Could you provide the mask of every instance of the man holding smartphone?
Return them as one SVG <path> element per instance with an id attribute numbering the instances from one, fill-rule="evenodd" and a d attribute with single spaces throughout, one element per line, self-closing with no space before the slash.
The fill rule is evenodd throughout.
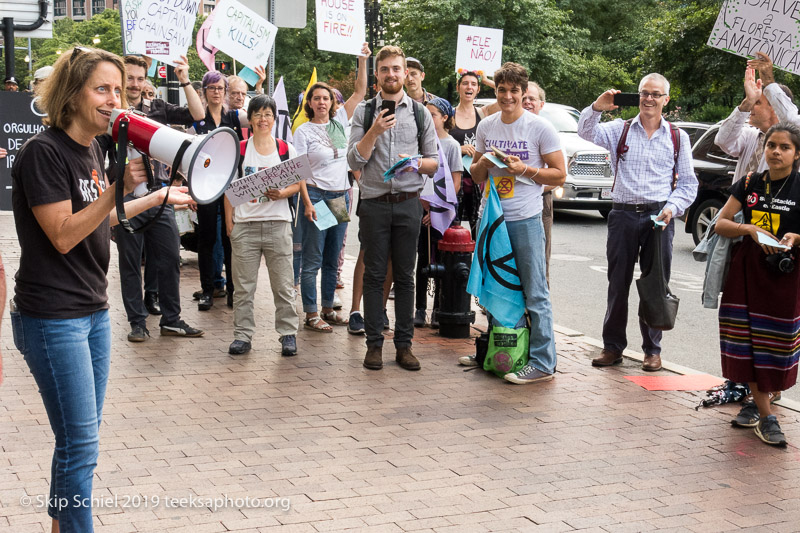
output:
<path id="1" fill-rule="evenodd" d="M 424 182 L 421 174 L 434 174 L 439 166 L 436 134 L 430 112 L 407 95 L 403 89 L 408 70 L 404 53 L 398 46 L 384 46 L 376 56 L 376 76 L 380 92 L 373 101 L 360 103 L 354 112 L 348 146 L 348 163 L 353 171 L 361 171 L 360 180 L 359 232 L 364 253 L 363 292 L 367 351 L 363 365 L 370 370 L 382 369 L 383 323 L 383 289 L 388 263 L 391 257 L 395 292 L 396 322 L 394 340 L 397 364 L 406 370 L 418 370 L 421 366 L 412 351 L 414 300 L 414 270 L 416 262 L 417 243 L 423 212 L 419 197 Z M 423 156 L 395 173 L 393 178 L 385 180 L 383 173 L 402 158 L 419 154 Z M 367 107 L 372 110 L 372 117 L 365 119 Z"/>
<path id="2" fill-rule="evenodd" d="M 497 186 L 502 208 L 531 325 L 528 364 L 519 371 L 506 374 L 504 379 L 517 384 L 530 384 L 553 379 L 557 360 L 554 337 L 552 309 L 546 277 L 545 240 L 542 218 L 542 194 L 546 186 L 561 186 L 566 179 L 566 165 L 559 136 L 550 122 L 523 108 L 523 98 L 528 90 L 528 72 L 518 63 L 507 62 L 494 75 L 495 89 L 500 112 L 487 117 L 478 124 L 476 135 L 476 152 L 470 172 L 475 183 L 482 183 L 491 178 Z M 486 155 L 491 151 L 508 166 L 501 168 L 495 165 Z"/>
<path id="3" fill-rule="evenodd" d="M 679 143 L 673 140 L 671 126 L 661 115 L 669 99 L 669 82 L 661 74 L 653 73 L 642 78 L 639 85 L 639 114 L 627 124 L 621 119 L 599 124 L 602 112 L 616 110 L 615 97 L 620 91 L 612 89 L 601 94 L 594 103 L 582 111 L 578 127 L 579 136 L 609 150 L 616 173 L 612 193 L 612 210 L 609 215 L 607 236 L 608 285 L 607 308 L 603 326 L 604 350 L 591 364 L 600 367 L 621 364 L 623 351 L 627 346 L 628 297 L 635 264 L 653 240 L 654 225 L 650 215 L 657 215 L 657 220 L 664 223 L 665 238 L 661 240 L 665 280 L 670 280 L 674 218 L 681 215 L 695 199 L 698 183 L 693 169 L 690 139 L 684 131 L 678 129 Z M 661 331 L 651 328 L 640 320 L 644 357 L 642 368 L 647 371 L 661 370 Z M 645 259 L 640 266 L 642 271 L 649 271 L 649 259 Z M 676 144 L 679 148 L 676 162 L 675 155 Z"/>

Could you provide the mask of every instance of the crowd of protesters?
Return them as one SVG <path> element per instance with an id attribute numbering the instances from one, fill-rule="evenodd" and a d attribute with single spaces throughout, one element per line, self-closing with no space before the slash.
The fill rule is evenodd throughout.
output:
<path id="1" fill-rule="evenodd" d="M 408 371 L 422 368 L 412 348 L 415 327 L 436 326 L 440 292 L 435 289 L 430 322 L 424 265 L 436 258 L 441 232 L 431 227 L 430 203 L 420 198 L 426 182 L 444 168 L 456 194 L 454 226 L 466 221 L 475 235 L 487 196 L 500 182 L 513 184 L 499 196 L 522 290 L 530 335 L 528 364 L 504 378 L 520 385 L 552 380 L 557 364 L 549 286 L 549 260 L 552 190 L 565 182 L 566 161 L 556 129 L 537 114 L 545 104 L 545 93 L 521 64 L 505 63 L 489 82 L 483 72 L 458 71 L 456 106 L 424 89 L 424 64 L 394 46 L 385 46 L 374 56 L 378 95 L 367 101 L 366 64 L 371 52 L 364 44 L 353 94 L 346 99 L 327 83 L 312 84 L 302 102 L 307 121 L 296 129 L 292 143 L 274 136 L 278 104 L 261 89 L 266 73 L 259 68 L 255 95 L 248 94 L 245 80 L 210 70 L 197 87 L 190 82 L 185 58 L 175 70 L 188 105 L 177 107 L 157 98 L 143 59 L 77 47 L 35 74 L 35 89 L 50 128 L 31 139 L 18 154 L 13 170 L 13 209 L 22 253 L 10 311 L 15 340 L 38 384 L 56 439 L 51 487 L 61 495 L 90 494 L 108 371 L 111 340 L 106 290 L 115 187 L 124 187 L 128 218 L 157 221 L 141 233 L 116 232 L 122 295 L 130 329 L 128 342 L 148 340 L 147 315 L 160 315 L 160 335 L 200 338 L 205 333 L 180 319 L 180 237 L 173 208 L 157 210 L 162 200 L 193 210 L 200 277 L 197 309 L 211 312 L 216 298 L 225 297 L 235 316 L 231 355 L 241 356 L 251 351 L 256 324 L 254 306 L 260 263 L 265 259 L 275 306 L 275 327 L 284 357 L 298 354 L 296 297 L 301 296 L 304 328 L 324 334 L 345 325 L 352 334 L 366 334 L 365 369 L 382 369 L 387 296 L 394 292 L 396 363 Z M 720 128 L 717 144 L 740 159 L 730 197 L 714 229 L 721 238 L 745 238 L 734 246 L 719 315 L 723 375 L 748 384 L 753 395 L 733 424 L 751 428 L 767 444 L 787 444 L 769 404 L 797 380 L 800 280 L 793 250 L 800 245 L 800 128 L 790 90 L 775 83 L 770 60 L 762 54 L 750 62 L 744 78 L 745 99 Z M 661 242 L 665 278 L 669 280 L 675 219 L 689 207 L 698 192 L 688 136 L 662 118 L 671 88 L 661 74 L 649 74 L 639 81 L 640 112 L 633 120 L 599 123 L 602 112 L 616 110 L 614 89 L 603 93 L 579 115 L 578 135 L 609 150 L 615 172 L 608 226 L 608 305 L 603 327 L 603 349 L 593 366 L 619 365 L 627 343 L 628 297 L 635 264 L 648 271 L 649 249 Z M 122 183 L 113 183 L 116 147 L 106 132 L 112 108 L 132 108 L 159 122 L 202 135 L 222 126 L 233 129 L 243 145 L 239 175 L 248 175 L 301 154 L 308 155 L 313 177 L 233 208 L 224 195 L 210 204 L 196 205 L 162 165 L 146 158 L 130 160 Z M 342 259 L 349 215 L 356 202 L 361 252 L 352 278 L 353 300 L 349 317 L 341 313 Z M 91 509 L 71 507 L 47 510 L 61 531 L 91 531 Z M 661 370 L 661 332 L 641 322 L 644 371 Z M 140 199 L 130 193 L 152 172 L 160 189 Z M 483 108 L 474 105 L 482 84 L 493 86 L 497 102 Z M 335 225 L 321 231 L 315 223 L 323 203 L 337 218 Z M 421 155 L 387 180 L 383 172 L 412 153 Z M 461 357 L 462 365 L 476 365 L 475 357 Z M 16 79 L 6 79 L 6 90 L 15 90 Z M 0 311 L 6 289 L 0 283 Z"/>

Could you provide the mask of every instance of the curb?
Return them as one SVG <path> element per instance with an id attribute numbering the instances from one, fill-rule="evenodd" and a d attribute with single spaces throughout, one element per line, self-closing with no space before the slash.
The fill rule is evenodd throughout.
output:
<path id="1" fill-rule="evenodd" d="M 602 350 L 604 346 L 603 341 L 586 336 L 581 332 L 562 326 L 554 325 L 554 331 L 561 334 Z M 701 372 L 691 368 L 662 360 L 662 369 L 681 375 L 705 374 L 705 372 Z M 781 399 L 774 404 L 796 412 L 800 412 L 800 402 L 787 399 Z M 623 350 L 623 356 L 641 363 L 644 358 L 644 354 L 630 349 Z"/>

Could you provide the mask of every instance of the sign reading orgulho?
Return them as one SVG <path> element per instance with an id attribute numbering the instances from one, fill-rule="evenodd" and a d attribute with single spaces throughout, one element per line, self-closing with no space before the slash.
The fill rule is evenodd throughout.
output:
<path id="1" fill-rule="evenodd" d="M 763 52 L 769 56 L 777 67 L 800 75 L 800 0 L 726 0 L 723 4 L 707 44 L 711 46 L 743 57 L 752 58 L 758 52 Z"/>
<path id="2" fill-rule="evenodd" d="M 206 40 L 211 44 L 253 70 L 267 63 L 278 28 L 236 0 L 221 0 L 214 11 L 214 20 Z"/>
<path id="3" fill-rule="evenodd" d="M 271 201 L 265 195 L 270 189 L 281 189 L 305 179 L 309 179 L 313 177 L 307 155 L 301 155 L 272 167 L 266 168 L 236 180 L 231 183 L 225 194 L 233 207 L 252 201 L 259 202 Z"/>
<path id="4" fill-rule="evenodd" d="M 123 46 L 123 54 L 139 54 L 148 56 L 173 66 L 175 60 L 186 54 L 189 46 L 193 43 L 192 34 L 198 11 L 199 0 L 120 0 L 120 6 Z"/>

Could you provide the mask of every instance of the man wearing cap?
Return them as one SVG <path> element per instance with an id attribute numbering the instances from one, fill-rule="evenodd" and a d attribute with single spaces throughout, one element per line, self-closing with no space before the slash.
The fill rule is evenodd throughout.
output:
<path id="1" fill-rule="evenodd" d="M 425 78 L 425 74 L 423 65 L 418 59 L 411 57 L 407 57 L 406 61 L 408 72 L 405 83 L 405 88 L 408 95 L 414 100 L 421 103 L 427 103 L 436 98 L 436 95 L 430 93 L 421 86 Z"/>
<path id="2" fill-rule="evenodd" d="M 53 71 L 53 66 L 45 66 L 36 70 L 34 74 L 33 87 L 32 86 L 33 92 L 36 92 L 37 88 L 41 85 L 43 81 L 49 77 Z"/>
<path id="3" fill-rule="evenodd" d="M 10 76 L 5 78 L 4 87 L 5 91 L 16 92 L 18 91 L 18 83 L 15 77 Z"/>

